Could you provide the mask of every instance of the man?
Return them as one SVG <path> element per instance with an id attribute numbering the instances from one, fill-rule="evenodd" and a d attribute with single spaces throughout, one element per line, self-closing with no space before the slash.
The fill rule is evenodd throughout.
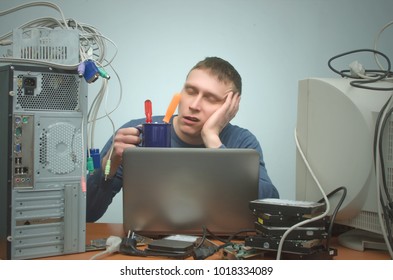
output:
<path id="1" fill-rule="evenodd" d="M 234 67 L 226 61 L 217 57 L 208 57 L 195 65 L 188 74 L 182 91 L 178 109 L 178 115 L 171 118 L 172 128 L 172 137 L 171 141 L 172 147 L 181 147 L 188 148 L 192 147 L 207 148 L 248 148 L 257 150 L 260 154 L 259 198 L 278 198 L 279 194 L 269 177 L 266 170 L 261 147 L 255 136 L 248 130 L 229 124 L 238 112 L 242 85 L 240 76 Z M 105 212 L 115 195 L 122 189 L 122 152 L 129 147 L 137 147 L 140 143 L 139 130 L 135 126 L 142 124 L 146 118 L 141 119 L 133 120 L 123 125 L 117 132 L 114 138 L 109 140 L 101 152 L 102 168 L 89 177 L 87 181 L 87 222 L 97 221 Z M 160 122 L 164 116 L 153 117 L 153 122 Z M 106 170 L 104 175 L 102 170 Z"/>

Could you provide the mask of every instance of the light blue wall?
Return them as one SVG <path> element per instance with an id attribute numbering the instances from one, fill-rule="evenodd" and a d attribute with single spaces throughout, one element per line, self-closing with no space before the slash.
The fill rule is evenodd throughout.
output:
<path id="1" fill-rule="evenodd" d="M 336 77 L 327 67 L 328 58 L 343 52 L 363 48 L 373 48 L 373 40 L 382 27 L 393 19 L 393 1 L 387 0 L 300 0 L 296 1 L 284 0 L 201 0 L 197 1 L 175 0 L 160 1 L 156 0 L 69 0 L 65 1 L 52 1 L 60 6 L 66 16 L 94 26 L 103 34 L 115 42 L 118 47 L 118 54 L 112 65 L 120 75 L 124 93 L 120 108 L 112 116 L 117 128 L 129 119 L 143 116 L 143 101 L 148 98 L 153 101 L 153 114 L 164 114 L 168 103 L 173 94 L 181 89 L 187 72 L 198 61 L 207 56 L 220 56 L 230 61 L 239 71 L 243 79 L 243 92 L 240 111 L 232 123 L 249 128 L 261 141 L 269 174 L 281 193 L 282 198 L 295 199 L 295 147 L 293 134 L 296 123 L 297 97 L 297 81 L 309 77 Z M 60 19 L 60 15 L 50 8 L 40 7 L 16 12 L 10 15 L 0 17 L 0 35 L 30 20 L 49 15 Z M 118 195 L 100 222 L 122 222 L 122 196 Z M 389 28 L 382 34 L 378 49 L 393 59 L 393 29 Z M 103 120 L 98 123 L 95 139 L 96 147 L 101 148 L 111 134 L 109 121 Z M 358 60 L 369 69 L 377 68 L 369 54 L 363 55 L 359 54 L 336 64 L 339 69 L 345 69 L 352 60 Z M 112 77 L 110 81 L 108 107 L 113 108 L 119 96 L 119 83 L 111 72 Z M 29 1 L 0 1 L 0 11 Z M 93 100 L 98 88 L 98 83 L 89 87 L 89 99 Z M 113 53 L 113 48 L 108 44 L 109 56 Z"/>

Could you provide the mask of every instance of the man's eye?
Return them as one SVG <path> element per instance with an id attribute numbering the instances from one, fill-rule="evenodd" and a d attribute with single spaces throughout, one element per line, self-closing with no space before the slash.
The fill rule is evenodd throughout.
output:
<path id="1" fill-rule="evenodd" d="M 186 92 L 188 95 L 196 95 L 197 93 L 198 92 L 192 89 L 187 89 Z"/>
<path id="2" fill-rule="evenodd" d="M 215 103 L 219 103 L 222 101 L 217 98 L 218 97 L 212 96 L 208 96 L 204 98 L 208 101 L 208 102 L 213 104 Z"/>

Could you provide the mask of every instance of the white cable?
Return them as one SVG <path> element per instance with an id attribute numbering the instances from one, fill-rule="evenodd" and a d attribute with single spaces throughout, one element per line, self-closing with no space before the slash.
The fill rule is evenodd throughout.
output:
<path id="1" fill-rule="evenodd" d="M 295 127 L 294 133 L 295 143 L 296 141 L 296 146 L 303 160 L 313 179 L 317 185 L 322 194 L 326 204 L 326 208 L 324 213 L 315 217 L 302 221 L 292 226 L 288 229 L 285 232 L 281 238 L 278 248 L 277 252 L 277 256 L 276 259 L 279 260 L 281 256 L 282 248 L 286 238 L 289 234 L 292 231 L 296 228 L 304 225 L 311 222 L 321 219 L 326 216 L 327 216 L 330 211 L 330 203 L 325 192 L 324 191 L 320 183 L 309 164 L 307 159 L 304 154 L 299 143 L 297 136 L 296 128 Z"/>
<path id="2" fill-rule="evenodd" d="M 56 4 L 49 2 L 31 2 L 29 3 L 21 4 L 21 5 L 14 7 L 4 11 L 0 11 L 0 16 L 3 16 L 7 14 L 12 13 L 19 10 L 30 7 L 39 6 L 45 6 L 50 7 L 56 10 L 60 13 L 65 24 L 66 21 L 64 15 L 61 9 Z M 66 25 L 65 27 L 68 29 L 68 28 Z"/>
<path id="3" fill-rule="evenodd" d="M 78 64 L 72 65 L 62 64 L 56 63 L 40 60 L 25 59 L 17 58 L 0 58 L 0 62 L 7 63 L 18 63 L 27 64 L 40 65 L 49 67 L 58 68 L 66 70 L 75 70 L 78 66 Z"/>
<path id="4" fill-rule="evenodd" d="M 383 125 L 383 121 L 381 121 L 380 125 L 377 129 L 376 150 L 376 158 L 375 162 L 376 166 L 376 174 L 377 205 L 378 211 L 377 211 L 382 233 L 384 239 L 390 255 L 392 259 L 393 257 L 393 251 L 390 243 L 388 238 L 388 234 L 386 229 L 383 215 L 382 211 L 381 198 L 381 181 L 380 183 L 381 177 L 381 161 L 379 152 L 380 146 L 379 147 L 380 137 L 383 130 L 382 123 Z M 385 109 L 380 119 L 383 120 L 386 118 L 387 113 L 392 106 L 393 102 L 393 94 L 392 94 L 388 104 Z M 384 217 L 387 219 L 389 219 L 389 217 Z"/>
<path id="5" fill-rule="evenodd" d="M 81 132 L 81 136 L 82 148 L 81 146 L 82 162 L 80 167 L 81 169 L 81 188 L 84 198 L 86 199 L 87 188 L 86 185 L 86 172 L 85 174 L 86 167 L 84 163 L 88 162 L 87 161 L 87 155 L 85 151 L 84 150 L 85 144 L 87 139 L 85 139 L 85 135 L 87 134 L 86 128 L 87 120 L 85 113 L 82 117 Z"/>
<path id="6" fill-rule="evenodd" d="M 117 236 L 110 236 L 106 241 L 106 250 L 99 253 L 91 257 L 90 260 L 97 260 L 95 259 L 101 258 L 105 256 L 119 251 L 122 240 L 123 239 Z"/>
<path id="7" fill-rule="evenodd" d="M 63 29 L 70 29 L 69 24 L 73 22 L 75 26 L 80 32 L 81 45 L 80 50 L 80 56 L 83 62 L 89 56 L 84 49 L 84 47 L 89 46 L 88 50 L 93 49 L 92 45 L 97 47 L 94 49 L 96 58 L 90 58 L 93 60 L 102 64 L 105 60 L 107 63 L 104 67 L 109 65 L 117 55 L 118 49 L 114 42 L 100 33 L 96 28 L 90 25 L 79 23 L 73 19 L 67 21 L 61 9 L 55 4 L 48 2 L 33 2 L 25 4 L 4 11 L 0 11 L 0 16 L 2 16 L 16 11 L 25 8 L 36 6 L 47 6 L 56 9 L 61 15 L 62 19 L 60 20 L 50 17 L 36 19 L 26 23 L 19 27 L 19 29 L 36 28 L 40 27 L 53 29 L 57 27 Z M 79 65 L 63 65 L 63 64 L 43 62 L 38 60 L 25 60 L 21 61 L 16 58 L 1 58 L 0 61 L 7 63 L 23 62 L 42 65 L 64 69 L 75 69 Z M 106 53 L 106 41 L 111 43 L 115 49 L 114 55 L 109 59 L 105 59 Z M 13 33 L 9 31 L 8 33 L 0 37 L 0 41 L 11 38 Z"/>
<path id="8" fill-rule="evenodd" d="M 356 78 L 360 78 L 369 80 L 371 83 L 373 80 L 377 81 L 383 76 L 381 73 L 371 72 L 366 72 L 366 71 L 362 64 L 361 64 L 357 61 L 352 61 L 354 62 L 350 63 L 349 67 L 351 75 Z M 384 78 L 384 80 L 388 80 L 388 78 Z"/>
<path id="9" fill-rule="evenodd" d="M 102 84 L 98 94 L 97 95 L 92 105 L 91 110 L 88 115 L 88 119 L 90 130 L 89 134 L 90 136 L 90 147 L 93 148 L 94 146 L 94 141 L 93 143 L 94 135 L 94 130 L 97 118 L 98 111 L 101 106 L 102 101 L 107 90 L 107 81 L 106 79 L 102 79 Z"/>
<path id="10" fill-rule="evenodd" d="M 391 26 L 392 24 L 393 26 L 393 21 L 392 21 L 388 23 L 378 32 L 378 33 L 374 41 L 374 50 L 377 50 L 377 43 L 379 40 L 380 35 L 384 32 L 384 30 Z M 382 70 L 384 70 L 382 66 L 379 61 L 378 56 L 375 52 L 374 57 L 377 64 L 380 68 Z"/>
<path id="11" fill-rule="evenodd" d="M 114 111 L 118 109 L 121 103 L 123 92 L 122 84 L 120 78 L 118 74 L 112 66 L 110 65 L 111 68 L 114 72 L 118 80 L 120 88 L 120 95 L 117 103 L 115 107 L 115 108 L 110 111 L 108 111 L 107 105 L 107 101 L 108 95 L 101 88 L 100 92 L 96 97 L 94 100 L 91 108 L 88 115 L 89 115 L 88 119 L 90 124 L 89 134 L 91 138 L 92 139 L 93 139 L 95 122 L 100 119 L 105 117 L 108 118 L 111 123 L 112 129 L 113 130 L 112 134 L 112 138 L 113 140 L 116 132 L 114 123 L 110 116 Z M 105 95 L 105 112 L 104 116 L 97 117 L 98 113 L 98 109 L 101 105 L 104 96 Z M 110 158 L 113 152 L 114 145 L 112 144 L 109 151 L 109 158 Z"/>
<path id="12" fill-rule="evenodd" d="M 106 109 L 106 113 L 103 115 L 95 118 L 95 122 L 96 121 L 106 117 L 114 112 L 120 107 L 123 94 L 123 87 L 121 81 L 121 80 L 118 74 L 115 70 L 111 65 L 109 65 L 112 70 L 115 74 L 119 83 L 120 90 L 119 91 L 119 98 L 117 103 L 115 107 L 110 111 L 108 112 Z M 96 102 L 97 96 L 93 102 Z M 91 122 L 93 118 L 90 118 Z"/>
<path id="13" fill-rule="evenodd" d="M 62 19 L 58 19 L 51 17 L 44 17 L 29 21 L 20 26 L 19 29 L 40 28 L 44 28 L 53 29 L 57 28 L 64 29 L 76 29 L 79 31 L 80 43 L 79 52 L 81 62 L 90 59 L 103 68 L 108 66 L 114 71 L 119 82 L 120 86 L 120 97 L 114 109 L 109 112 L 105 104 L 105 115 L 98 117 L 98 112 L 108 88 L 107 83 L 105 79 L 98 94 L 95 99 L 89 112 L 87 121 L 88 125 L 88 144 L 89 148 L 93 148 L 95 122 L 99 119 L 106 117 L 110 120 L 114 131 L 114 126 L 113 121 L 108 116 L 116 110 L 117 110 L 121 103 L 122 95 L 122 86 L 119 76 L 111 64 L 117 55 L 118 51 L 117 45 L 111 40 L 100 33 L 95 26 L 79 22 L 74 19 L 66 19 L 60 7 L 50 2 L 33 2 L 26 3 L 4 11 L 0 11 L 0 16 L 6 15 L 22 9 L 37 6 L 46 6 L 54 9 L 60 13 Z M 56 68 L 71 70 L 77 69 L 79 64 L 70 65 L 31 59 L 25 59 L 10 57 L 0 58 L 0 62 L 9 63 L 19 63 L 39 65 Z M 12 40 L 13 31 L 8 33 L 0 37 L 0 42 L 9 44 Z M 114 48 L 114 53 L 109 60 L 106 57 L 107 51 L 106 42 L 109 42 Z M 108 100 L 106 96 L 105 102 Z"/>
<path id="14" fill-rule="evenodd" d="M 113 132 L 112 135 L 112 144 L 110 149 L 108 158 L 109 160 L 111 159 L 114 147 L 114 141 L 115 134 L 116 132 L 114 123 L 107 110 L 107 94 L 105 102 L 105 111 L 108 118 L 111 123 Z M 108 174 L 105 174 L 105 177 L 106 179 Z M 109 168 L 108 172 L 110 172 L 110 165 Z M 106 173 L 107 169 L 106 167 L 105 172 Z M 107 161 L 107 163 L 110 162 L 112 161 Z"/>

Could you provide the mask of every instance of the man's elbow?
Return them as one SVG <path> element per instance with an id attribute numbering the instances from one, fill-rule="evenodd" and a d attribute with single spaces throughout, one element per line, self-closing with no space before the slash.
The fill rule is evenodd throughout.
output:
<path id="1" fill-rule="evenodd" d="M 269 198 L 280 198 L 279 193 L 275 186 L 271 183 L 265 182 L 262 184 L 260 184 L 259 189 L 258 199 Z"/>

